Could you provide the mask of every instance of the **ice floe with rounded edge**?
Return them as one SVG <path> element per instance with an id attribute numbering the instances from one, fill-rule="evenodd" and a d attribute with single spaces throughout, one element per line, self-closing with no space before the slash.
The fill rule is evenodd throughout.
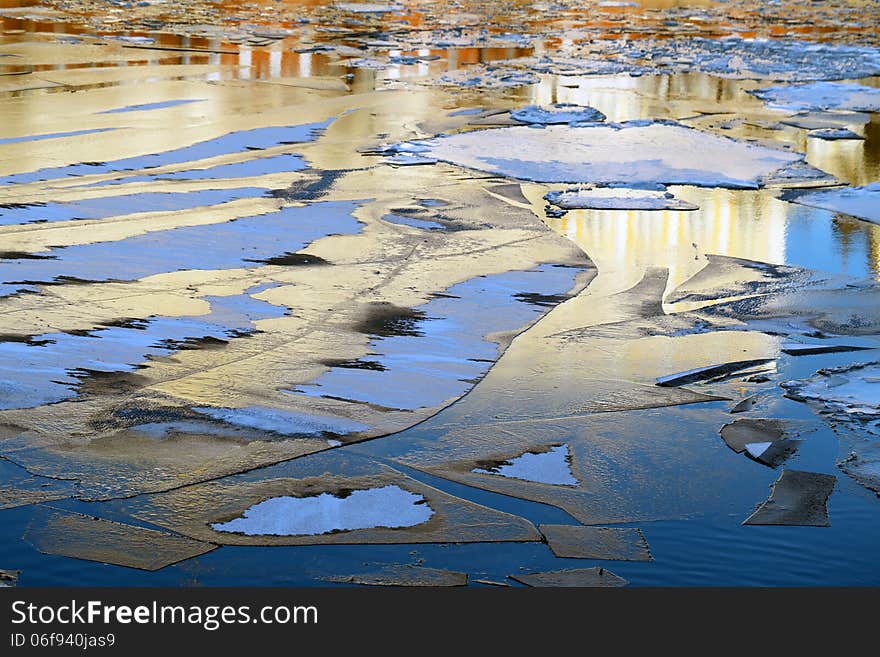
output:
<path id="1" fill-rule="evenodd" d="M 787 201 L 849 215 L 870 222 L 880 224 L 880 183 L 873 183 L 865 186 L 838 188 L 814 191 L 807 193 L 801 193 L 790 191 L 783 194 L 782 198 Z"/>
<path id="2" fill-rule="evenodd" d="M 780 384 L 786 391 L 786 395 L 800 401 L 809 401 L 821 404 L 833 412 L 840 414 L 844 417 L 873 417 L 880 416 L 880 362 L 874 362 L 819 370 L 815 376 L 808 379 L 790 381 Z"/>
<path id="3" fill-rule="evenodd" d="M 846 140 L 864 140 L 864 137 L 846 128 L 823 128 L 810 131 L 806 137 L 822 139 L 827 141 Z"/>
<path id="4" fill-rule="evenodd" d="M 258 503 L 245 510 L 242 516 L 223 523 L 214 523 L 210 526 L 217 531 L 237 533 L 248 535 L 317 535 L 358 529 L 411 527 L 428 521 L 435 514 L 423 496 L 405 490 L 394 484 L 365 490 L 356 490 L 344 497 L 325 493 L 309 497 L 295 497 L 287 496 L 271 498 Z"/>
<path id="5" fill-rule="evenodd" d="M 568 445 L 557 445 L 544 452 L 527 452 L 487 469 L 476 468 L 471 471 L 480 474 L 497 475 L 522 480 L 555 485 L 578 485 L 578 480 L 573 476 L 570 466 L 570 453 Z"/>
<path id="6" fill-rule="evenodd" d="M 605 120 L 605 115 L 595 108 L 568 103 L 558 103 L 548 106 L 529 105 L 511 112 L 511 118 L 522 123 L 544 125 L 567 124 L 598 123 Z"/>
<path id="7" fill-rule="evenodd" d="M 565 210 L 587 209 L 606 210 L 664 210 L 691 211 L 699 209 L 698 205 L 676 198 L 669 192 L 641 189 L 611 188 L 590 188 L 559 191 L 550 191 L 544 198 L 550 203 Z"/>
<path id="8" fill-rule="evenodd" d="M 868 86 L 852 83 L 824 82 L 815 82 L 798 85 L 769 87 L 750 91 L 750 93 L 763 101 L 773 108 L 789 110 L 845 110 L 861 112 L 880 111 L 880 89 Z"/>
<path id="9" fill-rule="evenodd" d="M 803 154 L 766 147 L 700 131 L 671 121 L 646 121 L 575 128 L 555 124 L 538 131 L 524 125 L 461 133 L 427 140 L 428 149 L 422 156 L 469 168 L 517 179 L 548 183 L 591 183 L 599 185 L 618 184 L 632 186 L 651 184 L 671 184 L 752 189 L 762 187 L 766 179 L 781 179 L 793 182 L 827 179 L 827 174 L 804 164 Z"/>

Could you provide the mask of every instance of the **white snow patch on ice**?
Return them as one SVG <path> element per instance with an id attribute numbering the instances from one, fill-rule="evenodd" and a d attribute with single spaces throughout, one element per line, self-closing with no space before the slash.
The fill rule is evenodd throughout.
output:
<path id="1" fill-rule="evenodd" d="M 880 183 L 873 183 L 866 186 L 828 189 L 792 196 L 789 200 L 793 202 L 808 206 L 820 208 L 853 216 L 866 221 L 880 224 Z"/>
<path id="2" fill-rule="evenodd" d="M 747 143 L 667 122 L 640 122 L 572 128 L 555 124 L 539 130 L 524 126 L 519 126 L 461 133 L 428 141 L 430 147 L 425 156 L 465 167 L 519 179 L 550 183 L 567 183 L 621 184 L 635 187 L 651 184 L 683 184 L 710 187 L 758 188 L 763 179 L 804 161 L 803 155 Z"/>
<path id="3" fill-rule="evenodd" d="M 216 531 L 238 533 L 249 535 L 319 535 L 331 532 L 382 527 L 387 528 L 411 527 L 426 522 L 434 513 L 423 497 L 393 485 L 377 488 L 353 491 L 345 498 L 326 493 L 310 497 L 296 497 L 286 496 L 271 498 L 258 503 L 245 510 L 241 517 L 222 523 L 214 523 L 210 526 Z"/>
<path id="4" fill-rule="evenodd" d="M 511 116 L 514 120 L 524 123 L 542 125 L 582 123 L 597 123 L 605 120 L 605 114 L 591 107 L 565 103 L 558 103 L 548 106 L 539 106 L 531 105 L 512 111 Z"/>
<path id="5" fill-rule="evenodd" d="M 758 443 L 749 443 L 745 445 L 746 451 L 754 458 L 759 458 L 772 444 L 772 442 L 762 442 Z"/>
<path id="6" fill-rule="evenodd" d="M 577 485 L 578 481 L 571 472 L 569 461 L 570 456 L 568 445 L 553 446 L 549 451 L 540 453 L 527 452 L 496 467 L 489 469 L 475 469 L 471 472 L 482 474 L 498 475 L 528 481 L 557 485 Z"/>

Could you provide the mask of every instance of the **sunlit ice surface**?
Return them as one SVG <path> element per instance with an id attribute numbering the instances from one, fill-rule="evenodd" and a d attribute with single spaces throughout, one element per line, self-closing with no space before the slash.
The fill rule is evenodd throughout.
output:
<path id="1" fill-rule="evenodd" d="M 602 566 L 634 585 L 862 585 L 879 583 L 877 414 L 880 245 L 874 198 L 880 175 L 876 2 L 822 3 L 608 2 L 504 3 L 487 24 L 485 3 L 188 3 L 185 14 L 173 5 L 0 0 L 0 460 L 1 568 L 21 571 L 19 584 L 306 584 L 353 581 L 368 561 L 420 582 L 420 567 L 518 586 L 508 575 Z M 601 559 L 556 557 L 550 525 L 640 529 L 654 561 L 626 561 L 626 550 L 605 544 Z M 744 449 L 736 449 L 723 427 L 748 419 Z"/>

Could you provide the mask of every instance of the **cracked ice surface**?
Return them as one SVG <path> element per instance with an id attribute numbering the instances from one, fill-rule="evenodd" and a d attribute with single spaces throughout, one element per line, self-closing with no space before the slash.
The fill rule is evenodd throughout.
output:
<path id="1" fill-rule="evenodd" d="M 247 535 L 314 535 L 340 531 L 381 527 L 393 528 L 414 526 L 428 521 L 435 514 L 423 497 L 393 485 L 377 488 L 353 491 L 346 498 L 324 493 L 317 496 L 301 498 L 288 496 L 271 498 L 252 506 L 244 512 L 243 516 L 224 523 L 215 523 L 210 526 L 217 531 L 240 533 Z"/>
<path id="2" fill-rule="evenodd" d="M 591 182 L 597 184 L 627 184 L 635 186 L 655 184 L 684 184 L 707 187 L 758 188 L 764 178 L 803 162 L 803 155 L 746 143 L 692 129 L 675 123 L 636 121 L 617 125 L 574 128 L 567 126 L 549 126 L 543 129 L 513 127 L 463 133 L 430 141 L 426 156 L 461 166 L 524 180 L 539 182 Z"/>

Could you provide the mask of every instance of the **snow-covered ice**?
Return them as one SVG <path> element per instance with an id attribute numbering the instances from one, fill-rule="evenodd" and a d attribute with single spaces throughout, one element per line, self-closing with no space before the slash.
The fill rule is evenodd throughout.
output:
<path id="1" fill-rule="evenodd" d="M 862 112 L 869 111 L 880 111 L 880 89 L 859 84 L 831 82 L 815 82 L 798 85 L 769 87 L 749 92 L 765 102 L 771 107 L 788 110 L 846 110 Z"/>
<path id="2" fill-rule="evenodd" d="M 806 206 L 815 207 L 845 214 L 867 221 L 880 224 L 880 183 L 874 183 L 861 187 L 851 187 L 820 190 L 802 194 L 791 193 L 783 195 L 783 199 Z"/>
<path id="3" fill-rule="evenodd" d="M 286 496 L 271 498 L 258 503 L 245 510 L 242 516 L 223 523 L 215 523 L 210 526 L 217 531 L 237 533 L 248 535 L 276 535 L 285 536 L 326 534 L 331 532 L 381 527 L 388 528 L 411 527 L 428 521 L 435 513 L 422 497 L 392 484 L 378 488 L 355 490 L 343 498 L 327 493 L 309 497 L 296 497 Z"/>
<path id="4" fill-rule="evenodd" d="M 570 454 L 568 445 L 560 445 L 549 448 L 549 451 L 537 453 L 527 452 L 490 469 L 473 469 L 474 473 L 496 475 L 528 481 L 557 485 L 577 485 L 578 481 L 572 474 L 569 462 Z"/>
<path id="5" fill-rule="evenodd" d="M 526 125 L 462 133 L 431 140 L 425 156 L 460 166 L 518 179 L 550 183 L 622 184 L 636 187 L 651 184 L 682 184 L 708 187 L 759 188 L 765 178 L 787 176 L 779 174 L 803 164 L 803 155 L 744 142 L 703 132 L 672 122 L 635 121 L 616 125 L 603 125 L 575 128 L 554 124 L 538 131 Z M 801 166 L 795 177 L 799 180 L 811 175 L 814 179 L 822 172 Z"/>
<path id="6" fill-rule="evenodd" d="M 667 210 L 688 211 L 700 209 L 697 205 L 675 198 L 671 193 L 651 190 L 616 188 L 598 188 L 594 189 L 580 189 L 550 192 L 544 197 L 547 201 L 565 210 L 582 209 L 615 210 Z"/>

